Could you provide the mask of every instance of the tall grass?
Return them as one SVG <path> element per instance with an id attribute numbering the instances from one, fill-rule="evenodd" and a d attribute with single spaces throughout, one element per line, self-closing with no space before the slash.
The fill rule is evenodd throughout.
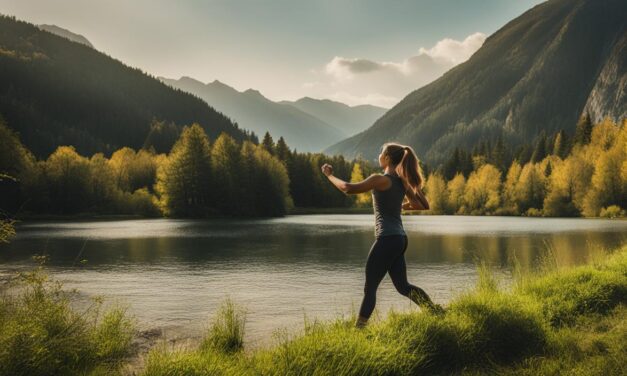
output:
<path id="1" fill-rule="evenodd" d="M 243 328 L 242 316 L 235 316 L 232 309 L 221 310 L 220 330 L 210 330 L 199 349 L 173 350 L 163 347 L 152 351 L 146 361 L 145 375 L 405 375 L 428 374 L 564 374 L 625 374 L 622 364 L 627 355 L 625 323 L 627 280 L 627 245 L 604 261 L 568 269 L 560 269 L 546 265 L 539 274 L 515 272 L 516 282 L 504 289 L 485 265 L 479 267 L 479 277 L 476 287 L 454 298 L 444 315 L 434 315 L 428 312 L 390 313 L 386 319 L 370 323 L 368 327 L 360 330 L 353 327 L 354 317 L 338 318 L 332 321 L 307 323 L 303 334 L 278 336 L 273 346 L 246 353 L 239 351 L 223 351 L 232 347 L 223 344 L 237 343 L 236 349 L 242 349 L 239 327 Z"/>
<path id="2" fill-rule="evenodd" d="M 102 299 L 96 299 L 83 311 L 72 308 L 71 303 L 75 292 L 65 290 L 60 282 L 51 280 L 41 266 L 35 270 L 19 274 L 2 293 L 0 297 L 0 375 L 37 375 L 111 374 L 119 371 L 125 357 L 129 354 L 134 333 L 134 324 L 122 308 L 102 309 Z"/>

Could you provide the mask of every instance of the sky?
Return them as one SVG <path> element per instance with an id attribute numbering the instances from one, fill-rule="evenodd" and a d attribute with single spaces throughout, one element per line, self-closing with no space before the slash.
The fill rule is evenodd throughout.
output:
<path id="1" fill-rule="evenodd" d="M 383 0 L 377 1 L 315 0 L 205 0 L 112 0 L 102 1 L 80 0 L 0 0 L 0 13 L 37 24 L 54 24 L 84 36 L 100 51 L 152 75 L 170 78 L 191 77 L 206 83 L 218 80 L 240 91 L 253 88 L 272 100 L 295 100 L 304 96 L 336 100 L 350 105 L 369 104 L 390 108 L 408 94 L 440 76 L 449 69 L 469 58 L 482 44 L 485 38 L 542 0 Z"/>

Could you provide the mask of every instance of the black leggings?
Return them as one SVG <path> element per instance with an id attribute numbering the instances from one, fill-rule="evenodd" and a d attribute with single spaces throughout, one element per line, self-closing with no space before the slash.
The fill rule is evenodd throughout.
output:
<path id="1" fill-rule="evenodd" d="M 408 240 L 406 235 L 388 235 L 376 238 L 370 250 L 366 264 L 366 279 L 364 291 L 364 297 L 360 309 L 359 315 L 364 318 L 369 318 L 373 311 L 376 303 L 376 293 L 379 285 L 384 276 L 388 272 L 397 291 L 401 294 L 408 297 L 413 301 L 420 306 L 425 306 L 429 307 L 434 305 L 431 300 L 424 290 L 409 283 L 407 279 L 405 258 L 404 254 L 408 244 Z"/>

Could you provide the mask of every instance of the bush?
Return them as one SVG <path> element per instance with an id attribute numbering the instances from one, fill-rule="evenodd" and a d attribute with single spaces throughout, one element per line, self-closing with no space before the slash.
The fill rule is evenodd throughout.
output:
<path id="1" fill-rule="evenodd" d="M 625 217 L 626 216 L 626 212 L 616 205 L 612 205 L 601 209 L 600 213 L 600 217 L 611 218 Z"/>

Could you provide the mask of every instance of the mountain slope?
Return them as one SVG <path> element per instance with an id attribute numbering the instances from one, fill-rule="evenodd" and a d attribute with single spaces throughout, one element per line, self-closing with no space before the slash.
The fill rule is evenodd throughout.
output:
<path id="1" fill-rule="evenodd" d="M 324 121 L 341 129 L 350 136 L 362 131 L 371 125 L 377 119 L 387 111 L 387 109 L 371 105 L 367 105 L 349 106 L 343 103 L 337 102 L 327 99 L 316 99 L 308 97 L 304 97 L 296 101 L 281 101 L 278 103 L 289 104 Z"/>
<path id="2" fill-rule="evenodd" d="M 470 148 L 480 140 L 502 135 L 505 141 L 514 146 L 533 140 L 543 129 L 548 133 L 563 129 L 573 134 L 578 116 L 586 109 L 591 109 L 595 121 L 606 115 L 618 118 L 625 115 L 626 100 L 625 91 L 625 43 L 627 2 L 623 0 L 552 0 L 535 6 L 488 37 L 481 48 L 467 61 L 455 67 L 433 82 L 411 93 L 379 119 L 367 130 L 327 148 L 325 152 L 350 157 L 360 154 L 369 159 L 375 158 L 382 143 L 391 140 L 411 145 L 423 160 L 435 167 L 446 160 L 456 146 Z"/>
<path id="3" fill-rule="evenodd" d="M 64 29 L 55 25 L 40 24 L 40 25 L 36 26 L 41 29 L 70 40 L 87 46 L 93 48 L 95 47 L 90 43 L 88 39 L 83 36 L 79 34 L 74 33 L 66 29 Z"/>
<path id="4" fill-rule="evenodd" d="M 351 134 L 289 104 L 274 102 L 264 97 L 259 91 L 251 89 L 241 92 L 217 80 L 206 84 L 189 77 L 183 77 L 177 80 L 159 77 L 163 82 L 171 86 L 198 96 L 214 107 L 234 120 L 243 128 L 250 129 L 261 136 L 267 131 L 276 139 L 282 135 L 290 147 L 303 151 L 317 152 Z"/>
<path id="5" fill-rule="evenodd" d="M 81 154 L 90 155 L 96 152 L 109 153 L 123 146 L 141 147 L 149 134 L 153 120 L 176 124 L 180 126 L 197 122 L 201 124 L 211 138 L 216 138 L 222 130 L 240 140 L 249 136 L 227 118 L 193 95 L 173 89 L 138 69 L 129 67 L 119 61 L 88 47 L 41 30 L 30 23 L 16 20 L 12 17 L 0 16 L 0 115 L 4 117 L 9 126 L 19 132 L 22 142 L 40 158 L 46 157 L 59 145 L 74 145 Z"/>

